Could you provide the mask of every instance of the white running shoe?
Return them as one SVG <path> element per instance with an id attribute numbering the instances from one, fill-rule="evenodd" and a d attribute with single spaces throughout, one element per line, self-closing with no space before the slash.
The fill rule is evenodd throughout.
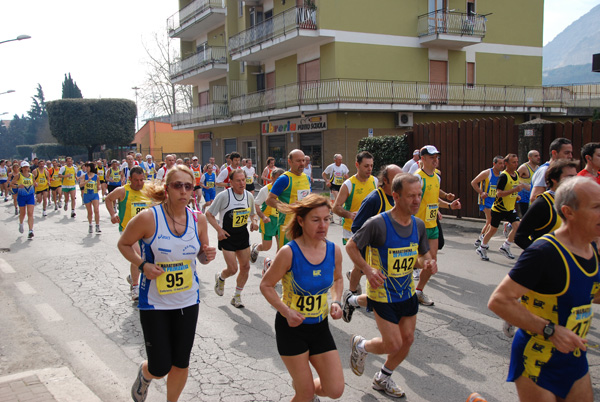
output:
<path id="1" fill-rule="evenodd" d="M 344 321 L 348 323 L 351 321 L 353 313 L 355 309 L 355 306 L 350 305 L 348 301 L 351 296 L 353 296 L 353 293 L 348 289 L 346 289 L 343 294 L 342 299 L 342 311 L 343 313 L 342 317 Z"/>
<path id="2" fill-rule="evenodd" d="M 241 295 L 234 295 L 230 302 L 230 304 L 237 308 L 243 308 L 245 307 L 241 300 Z"/>
<path id="3" fill-rule="evenodd" d="M 421 270 L 417 268 L 416 267 L 413 271 L 413 280 L 415 281 L 419 281 L 420 277 L 420 272 Z"/>
<path id="4" fill-rule="evenodd" d="M 479 237 L 474 243 L 475 248 L 477 248 L 481 246 L 481 240 Z"/>
<path id="5" fill-rule="evenodd" d="M 224 286 L 225 282 L 224 280 L 220 278 L 220 274 L 218 273 L 216 274 L 215 275 L 215 284 L 214 289 L 216 294 L 220 296 L 223 296 L 224 292 Z"/>
<path id="6" fill-rule="evenodd" d="M 252 244 L 251 249 L 250 259 L 251 263 L 255 263 L 258 257 L 259 252 L 257 249 L 258 245 L 256 244 Z"/>
<path id="7" fill-rule="evenodd" d="M 503 230 L 503 234 L 505 238 L 508 238 L 509 234 L 512 229 L 512 225 L 508 222 L 504 222 Z"/>
<path id="8" fill-rule="evenodd" d="M 487 256 L 487 252 L 489 248 L 489 246 L 485 247 L 483 246 L 479 246 L 476 250 L 477 253 L 483 261 L 489 261 L 489 257 Z"/>
<path id="9" fill-rule="evenodd" d="M 506 257 L 510 259 L 515 259 L 515 256 L 511 253 L 510 248 L 506 248 L 504 245 L 499 248 L 500 253 L 504 255 Z"/>
<path id="10" fill-rule="evenodd" d="M 34 235 L 34 234 L 33 230 L 30 230 L 28 234 L 28 238 L 29 240 L 33 239 Z"/>
<path id="11" fill-rule="evenodd" d="M 417 295 L 418 301 L 421 305 L 428 306 L 433 306 L 434 304 L 433 300 L 431 299 L 425 294 L 421 291 L 416 291 Z"/>
<path id="12" fill-rule="evenodd" d="M 135 380 L 131 390 L 131 394 L 133 401 L 138 402 L 143 402 L 146 400 L 148 388 L 152 380 L 147 380 L 143 377 L 143 373 L 142 369 L 143 363 L 139 366 L 138 374 Z"/>
<path id="13" fill-rule="evenodd" d="M 68 202 L 65 202 L 64 207 L 64 211 L 67 211 L 68 209 Z"/>
<path id="14" fill-rule="evenodd" d="M 511 324 L 506 321 L 504 321 L 502 330 L 505 336 L 506 336 L 509 338 L 513 338 L 516 332 L 517 328 Z"/>
<path id="15" fill-rule="evenodd" d="M 132 301 L 136 301 L 139 300 L 139 285 L 134 285 L 136 286 L 131 286 L 131 297 Z"/>
<path id="16" fill-rule="evenodd" d="M 95 230 L 96 233 L 101 233 L 100 225 L 96 225 Z"/>
<path id="17" fill-rule="evenodd" d="M 272 260 L 268 257 L 264 259 L 263 265 L 262 276 L 264 277 L 265 274 L 270 267 L 272 262 Z"/>
<path id="18" fill-rule="evenodd" d="M 362 352 L 358 350 L 358 344 L 366 338 L 359 335 L 354 335 L 351 339 L 351 350 L 350 363 L 352 371 L 355 375 L 360 376 L 364 373 L 365 360 L 368 354 L 367 352 Z"/>
<path id="19" fill-rule="evenodd" d="M 45 217 L 47 216 L 47 211 L 45 210 L 43 210 L 42 216 Z"/>
<path id="20" fill-rule="evenodd" d="M 88 233 L 91 234 L 93 233 L 93 227 L 90 223 L 88 230 Z"/>
<path id="21" fill-rule="evenodd" d="M 380 377 L 380 371 L 373 378 L 372 388 L 376 390 L 385 392 L 388 395 L 395 398 L 400 398 L 405 396 L 405 392 L 398 386 L 395 383 L 391 378 L 392 377 L 387 376 L 382 379 Z"/>
<path id="22" fill-rule="evenodd" d="M 355 294 L 360 295 L 362 294 L 362 288 L 359 282 L 356 288 Z M 350 284 L 351 272 L 352 271 L 348 271 L 346 275 L 347 278 Z"/>
<path id="23" fill-rule="evenodd" d="M 24 232 L 24 227 L 22 223 L 20 224 L 19 225 L 19 233 L 23 234 Z"/>

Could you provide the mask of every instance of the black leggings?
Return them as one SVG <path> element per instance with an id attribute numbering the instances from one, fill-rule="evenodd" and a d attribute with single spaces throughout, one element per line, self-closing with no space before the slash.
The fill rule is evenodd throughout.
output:
<path id="1" fill-rule="evenodd" d="M 183 369 L 188 368 L 191 351 L 193 345 L 198 315 L 198 303 L 187 308 L 172 310 L 140 310 L 140 317 L 148 359 L 148 370 L 154 377 L 163 377 L 168 374 L 172 366 Z"/>

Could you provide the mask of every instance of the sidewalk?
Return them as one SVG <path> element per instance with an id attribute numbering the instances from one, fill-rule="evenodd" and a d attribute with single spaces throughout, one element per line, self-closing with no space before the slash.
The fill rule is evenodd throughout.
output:
<path id="1" fill-rule="evenodd" d="M 50 368 L 19 373 L 8 375 L 0 378 L 0 401 L 7 402 L 33 401 L 38 402 L 82 402 L 80 401 L 92 402 L 101 401 L 80 381 L 79 381 L 67 367 L 62 367 L 58 368 Z"/>

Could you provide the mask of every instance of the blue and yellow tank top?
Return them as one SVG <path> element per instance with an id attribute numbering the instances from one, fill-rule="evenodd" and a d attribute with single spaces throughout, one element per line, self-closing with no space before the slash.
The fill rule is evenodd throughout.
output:
<path id="1" fill-rule="evenodd" d="M 531 236 L 532 240 L 536 239 L 547 233 L 552 233 L 562 225 L 562 218 L 559 216 L 554 207 L 554 191 L 549 190 L 539 195 L 546 203 L 549 211 L 549 219 L 547 223 L 538 228 L 534 228 L 533 236 Z"/>
<path id="2" fill-rule="evenodd" d="M 148 171 L 148 179 L 155 179 L 156 177 L 156 166 L 154 162 L 152 163 L 151 164 L 146 162 L 148 168 L 147 173 Z"/>
<path id="3" fill-rule="evenodd" d="M 70 166 L 64 166 L 64 171 L 63 175 L 65 176 L 62 180 L 62 184 L 63 186 L 74 187 L 76 180 L 75 182 L 76 173 L 77 169 L 73 166 L 69 167 Z"/>
<path id="4" fill-rule="evenodd" d="M 19 178 L 17 182 L 17 186 L 23 185 L 24 187 L 22 188 L 18 188 L 17 193 L 20 196 L 25 196 L 29 195 L 34 194 L 35 189 L 34 188 L 34 181 L 33 176 L 30 172 L 28 177 L 25 176 L 21 173 L 19 173 Z"/>
<path id="5" fill-rule="evenodd" d="M 151 206 L 151 200 L 148 198 L 140 191 L 133 190 L 128 183 L 123 186 L 125 190 L 125 196 L 122 201 L 119 201 L 119 231 L 122 232 L 125 228 L 130 220 L 143 210 Z"/>
<path id="6" fill-rule="evenodd" d="M 529 203 L 530 201 L 530 190 L 523 189 L 517 194 L 522 198 L 518 201 L 521 203 Z M 520 183 L 530 184 L 533 176 L 535 172 L 529 165 L 529 163 L 524 163 L 527 168 L 529 173 L 529 177 L 527 178 L 520 178 Z"/>
<path id="7" fill-rule="evenodd" d="M 215 185 L 216 177 L 215 172 L 214 172 L 210 174 L 206 173 L 203 174 L 203 183 L 207 188 L 208 186 L 208 190 L 204 189 L 204 191 L 209 191 L 207 190 L 215 191 Z"/>
<path id="8" fill-rule="evenodd" d="M 491 208 L 495 200 L 497 188 L 497 183 L 500 175 L 495 175 L 493 168 L 489 168 L 490 173 L 484 181 L 480 183 L 480 188 L 489 195 L 485 200 L 482 200 L 480 196 L 478 196 L 478 204 L 483 205 L 487 208 Z"/>
<path id="9" fill-rule="evenodd" d="M 371 176 L 364 182 L 362 182 L 354 175 L 349 178 L 352 185 L 352 188 L 344 205 L 344 209 L 351 212 L 355 212 L 358 211 L 362 202 L 370 192 L 376 189 L 375 178 Z M 343 218 L 343 228 L 350 232 L 353 221 L 352 219 Z"/>
<path id="10" fill-rule="evenodd" d="M 49 185 L 47 178 L 46 172 L 46 168 L 44 168 L 40 172 L 39 167 L 37 170 L 36 168 L 37 174 L 35 180 L 37 184 L 38 185 L 34 187 L 36 192 L 48 189 Z"/>
<path id="11" fill-rule="evenodd" d="M 546 241 L 556 248 L 560 256 L 559 264 L 563 264 L 566 274 L 565 286 L 562 291 L 556 294 L 546 294 L 530 291 L 521 297 L 521 303 L 535 315 L 572 330 L 580 337 L 585 338 L 590 328 L 593 315 L 592 304 L 593 298 L 600 288 L 600 273 L 598 267 L 598 252 L 594 246 L 593 250 L 595 262 L 595 270 L 589 273 L 581 266 L 573 254 L 552 234 L 546 234 L 535 242 Z M 551 342 L 544 339 L 543 335 L 526 332 L 530 337 L 524 350 L 526 370 L 523 372 L 530 378 L 534 379 L 540 372 L 545 363 L 552 357 L 555 348 Z M 572 353 L 574 357 L 585 357 L 585 352 L 578 349 Z"/>
<path id="12" fill-rule="evenodd" d="M 383 303 L 395 303 L 410 299 L 415 293 L 415 286 L 412 273 L 418 257 L 419 236 L 415 217 L 411 216 L 412 224 L 412 234 L 407 238 L 400 237 L 393 226 L 388 212 L 383 212 L 381 215 L 385 222 L 386 228 L 386 242 L 380 247 L 368 246 L 366 254 L 368 264 L 383 273 L 386 277 L 383 285 L 375 289 L 367 282 L 367 295 L 369 299 Z"/>
<path id="13" fill-rule="evenodd" d="M 120 171 L 118 170 L 112 170 L 112 168 L 109 168 L 107 174 L 108 174 L 107 179 L 108 184 L 109 184 L 113 186 L 120 186 L 121 184 L 121 178 Z"/>
<path id="14" fill-rule="evenodd" d="M 85 180 L 91 180 L 85 184 L 84 190 L 84 194 L 89 195 L 93 195 L 98 193 L 98 175 L 96 174 L 90 179 L 89 175 L 86 173 L 84 177 Z"/>
<path id="15" fill-rule="evenodd" d="M 326 254 L 324 260 L 318 264 L 312 264 L 306 259 L 297 243 L 293 240 L 288 243 L 292 251 L 292 263 L 289 270 L 282 279 L 282 300 L 288 307 L 301 313 L 305 316 L 304 324 L 315 324 L 324 320 L 328 315 L 329 308 L 327 298 L 327 293 L 333 284 L 334 280 L 335 260 L 335 244 L 326 240 Z"/>
<path id="16" fill-rule="evenodd" d="M 261 207 L 261 210 L 265 215 L 270 217 L 277 218 L 279 217 L 279 212 L 277 209 L 270 206 L 269 206 L 265 201 Z M 270 192 L 273 185 L 272 181 L 271 183 L 267 184 L 267 188 L 269 192 Z"/>

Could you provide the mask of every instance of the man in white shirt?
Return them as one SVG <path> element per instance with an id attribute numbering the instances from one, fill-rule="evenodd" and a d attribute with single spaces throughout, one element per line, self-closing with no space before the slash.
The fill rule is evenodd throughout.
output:
<path id="1" fill-rule="evenodd" d="M 242 169 L 246 174 L 246 190 L 252 193 L 255 189 L 255 178 L 259 178 L 255 171 L 255 169 L 252 165 L 252 159 L 246 159 L 245 166 L 242 167 Z"/>
<path id="2" fill-rule="evenodd" d="M 421 150 L 417 149 L 413 151 L 413 158 L 406 162 L 402 169 L 403 172 L 410 172 L 411 168 L 415 165 L 419 163 L 418 162 L 420 158 L 420 151 Z"/>
<path id="3" fill-rule="evenodd" d="M 229 176 L 232 171 L 238 169 L 240 165 L 241 158 L 240 154 L 236 152 L 232 152 L 228 156 L 231 161 L 230 165 L 228 165 L 221 169 L 221 171 L 216 179 L 216 186 L 225 188 L 229 188 L 230 186 L 229 184 L 230 180 Z"/>
<path id="4" fill-rule="evenodd" d="M 331 199 L 334 201 L 344 181 L 349 178 L 349 170 L 347 166 L 342 163 L 342 154 L 334 154 L 334 162 L 327 167 L 322 174 L 322 176 L 326 183 L 326 186 L 331 189 Z"/>
<path id="5" fill-rule="evenodd" d="M 537 196 L 546 191 L 546 186 L 545 175 L 550 162 L 560 159 L 572 159 L 572 150 L 573 150 L 571 141 L 563 137 L 559 137 L 552 141 L 550 145 L 551 160 L 541 165 L 536 171 L 532 178 L 531 183 L 530 204 L 534 201 Z"/>
<path id="6" fill-rule="evenodd" d="M 175 156 L 173 155 L 167 155 L 165 158 L 165 166 L 157 170 L 156 179 L 161 181 L 164 182 L 166 181 L 166 175 L 171 168 L 175 165 Z"/>
<path id="7" fill-rule="evenodd" d="M 309 178 L 311 182 L 313 181 L 312 174 L 312 169 L 311 158 L 309 155 L 305 155 L 305 165 L 304 172 Z"/>

